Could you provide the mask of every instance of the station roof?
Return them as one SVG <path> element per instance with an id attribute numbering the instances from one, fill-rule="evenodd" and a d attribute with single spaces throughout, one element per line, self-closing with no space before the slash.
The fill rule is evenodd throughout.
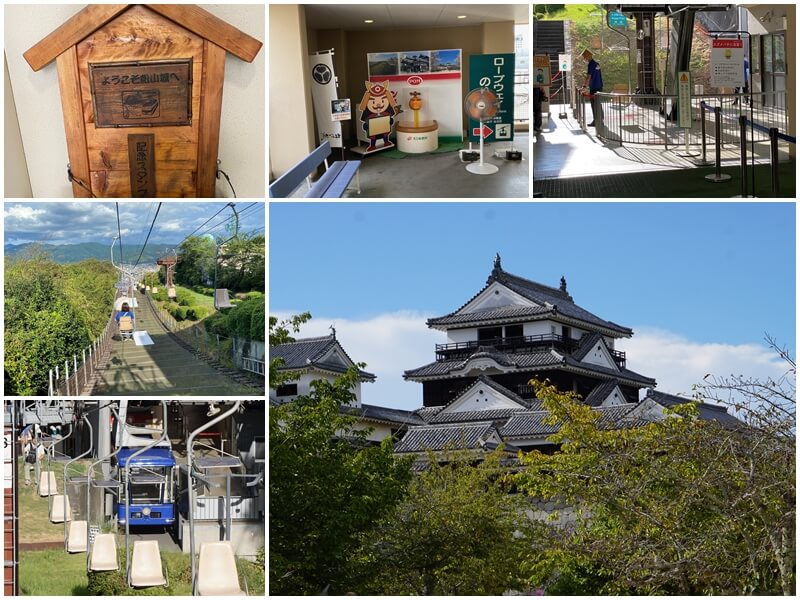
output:
<path id="1" fill-rule="evenodd" d="M 132 466 L 175 466 L 176 463 L 171 449 L 167 448 L 152 448 L 137 456 Z M 124 468 L 132 455 L 142 448 L 123 448 L 117 455 L 119 465 Z"/>

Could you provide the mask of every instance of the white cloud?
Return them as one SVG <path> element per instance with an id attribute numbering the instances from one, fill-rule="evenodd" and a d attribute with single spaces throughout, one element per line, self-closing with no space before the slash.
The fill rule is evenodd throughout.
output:
<path id="1" fill-rule="evenodd" d="M 435 344 L 446 342 L 444 333 L 428 329 L 425 323 L 431 315 L 410 311 L 403 311 L 378 315 L 369 319 L 357 320 L 315 315 L 295 337 L 311 337 L 328 335 L 330 324 L 335 326 L 338 339 L 354 361 L 367 363 L 366 370 L 377 375 L 377 382 L 362 386 L 362 400 L 367 403 L 396 408 L 415 409 L 422 406 L 422 384 L 404 381 L 402 372 L 435 361 Z M 695 342 L 671 332 L 644 325 L 633 330 L 637 333 L 631 339 L 618 341 L 617 349 L 627 351 L 627 368 L 656 379 L 658 391 L 691 396 L 692 384 L 700 382 L 707 373 L 722 376 L 741 374 L 759 378 L 778 377 L 785 372 L 785 367 L 763 343 L 733 344 Z M 285 318 L 300 311 L 270 313 L 279 318 Z"/>
<path id="2" fill-rule="evenodd" d="M 329 326 L 334 325 L 338 339 L 353 361 L 367 363 L 366 370 L 378 376 L 376 382 L 362 385 L 362 400 L 366 403 L 396 408 L 415 409 L 422 405 L 422 384 L 405 381 L 402 376 L 403 372 L 423 365 L 435 360 L 435 343 L 444 343 L 445 337 L 443 333 L 428 328 L 425 323 L 431 315 L 409 311 L 403 311 L 378 315 L 372 318 L 361 320 L 350 320 L 338 317 L 316 316 L 304 326 L 296 337 L 310 337 L 330 335 Z M 284 318 L 297 313 L 285 312 L 270 312 L 274 316 Z"/>
<path id="3" fill-rule="evenodd" d="M 692 395 L 692 385 L 699 383 L 709 374 L 721 377 L 740 374 L 761 379 L 780 377 L 786 370 L 785 364 L 764 343 L 733 344 L 696 342 L 678 334 L 652 327 L 642 326 L 634 329 L 635 334 L 631 339 L 618 341 L 617 349 L 627 352 L 627 368 L 656 379 L 658 390 L 669 393 Z"/>
<path id="4" fill-rule="evenodd" d="M 15 218 L 21 220 L 27 220 L 34 221 L 38 220 L 38 216 L 45 213 L 47 211 L 40 209 L 35 209 L 29 206 L 14 205 L 4 212 L 4 216 L 7 218 Z"/>

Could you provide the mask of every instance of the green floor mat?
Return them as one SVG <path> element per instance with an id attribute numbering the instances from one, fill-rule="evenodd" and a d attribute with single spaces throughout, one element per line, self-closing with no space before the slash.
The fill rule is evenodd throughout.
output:
<path id="1" fill-rule="evenodd" d="M 463 142 L 459 140 L 446 140 L 440 139 L 438 148 L 432 152 L 424 153 L 415 153 L 411 154 L 402 152 L 396 148 L 381 153 L 382 156 L 394 159 L 402 159 L 408 157 L 421 157 L 433 154 L 456 152 L 465 147 Z"/>

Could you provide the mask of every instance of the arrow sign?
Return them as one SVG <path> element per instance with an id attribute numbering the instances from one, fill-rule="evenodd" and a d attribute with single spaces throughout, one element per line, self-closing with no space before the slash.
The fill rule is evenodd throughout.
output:
<path id="1" fill-rule="evenodd" d="M 472 133 L 475 136 L 480 136 L 485 139 L 489 137 L 493 132 L 491 128 L 484 124 L 482 129 L 478 127 L 473 128 Z"/>

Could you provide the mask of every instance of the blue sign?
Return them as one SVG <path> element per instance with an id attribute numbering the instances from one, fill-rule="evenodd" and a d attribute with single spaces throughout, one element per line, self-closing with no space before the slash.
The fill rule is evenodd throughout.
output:
<path id="1" fill-rule="evenodd" d="M 609 14 L 609 26 L 614 27 L 627 27 L 627 19 L 623 13 L 616 11 L 610 11 Z"/>

